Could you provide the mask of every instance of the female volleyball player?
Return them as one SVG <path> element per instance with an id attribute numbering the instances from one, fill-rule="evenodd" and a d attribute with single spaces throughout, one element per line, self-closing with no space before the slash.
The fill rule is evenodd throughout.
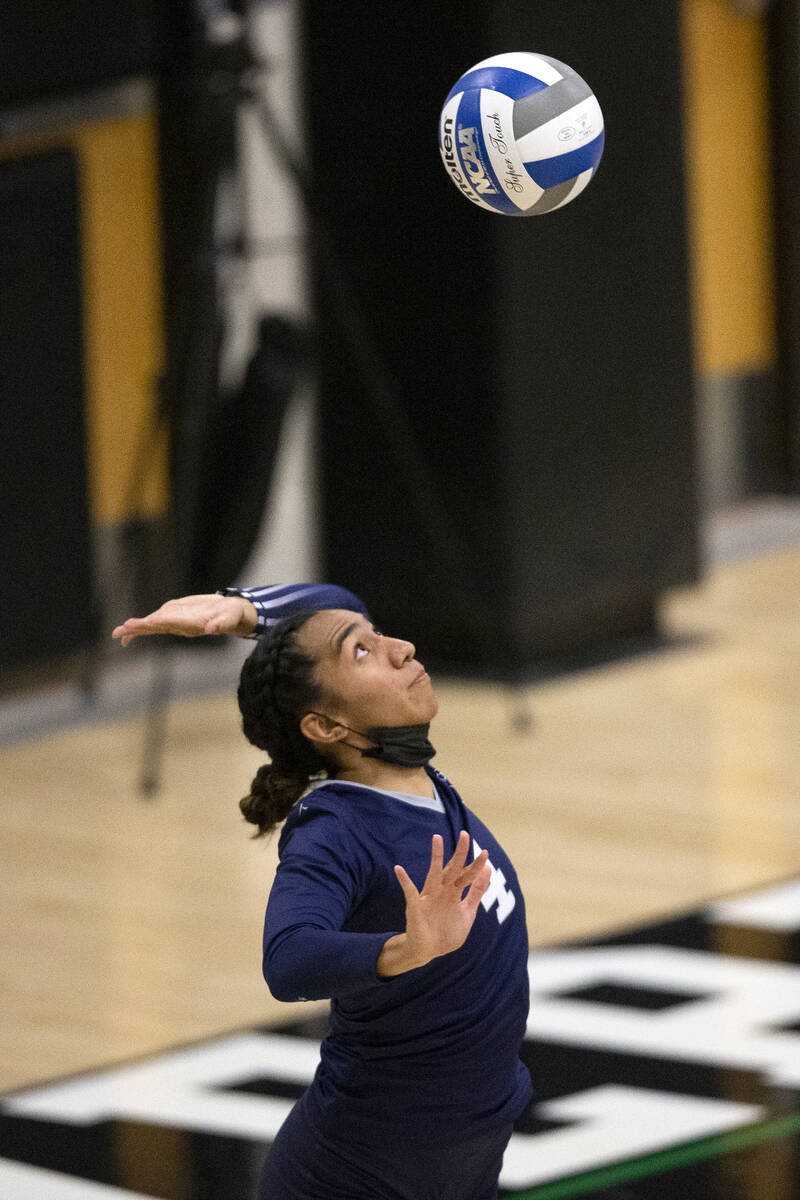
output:
<path id="1" fill-rule="evenodd" d="M 531 1100 L 530 1078 L 518 1055 L 528 1013 L 527 944 L 523 901 L 514 869 L 491 833 L 464 804 L 448 779 L 428 765 L 435 752 L 427 736 L 438 702 L 412 643 L 378 633 L 358 599 L 342 589 L 303 585 L 238 591 L 171 601 L 149 617 L 129 620 L 113 632 L 124 644 L 145 633 L 261 635 L 242 669 L 238 694 L 246 737 L 269 754 L 240 807 L 263 835 L 285 821 L 279 843 L 280 860 L 265 916 L 263 969 L 271 991 L 283 1001 L 331 997 L 330 1032 L 322 1045 L 320 1068 L 273 1142 L 260 1184 L 259 1200 L 493 1200 L 512 1123 Z"/>

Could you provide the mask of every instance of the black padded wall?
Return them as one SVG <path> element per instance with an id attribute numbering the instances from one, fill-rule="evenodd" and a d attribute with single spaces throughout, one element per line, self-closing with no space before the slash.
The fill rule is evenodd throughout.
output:
<path id="1" fill-rule="evenodd" d="M 28 665 L 90 646 L 97 631 L 87 489 L 80 234 L 76 171 L 72 152 L 61 150 L 0 165 L 0 427 L 2 431 L 2 469 L 0 473 L 0 559 L 2 563 L 4 620 L 0 648 L 0 666 Z"/>
<path id="2" fill-rule="evenodd" d="M 528 673 L 584 644 L 651 631 L 659 595 L 666 587 L 694 579 L 697 569 L 692 370 L 684 201 L 680 48 L 676 0 L 576 0 L 566 15 L 562 0 L 445 3 L 430 7 L 354 0 L 347 5 L 305 4 L 303 31 L 314 204 L 336 250 L 336 265 L 321 251 L 314 261 L 319 332 L 326 575 L 361 592 L 384 627 L 415 638 L 424 661 L 457 669 Z M 605 111 L 608 146 L 598 174 L 580 198 L 559 212 L 526 220 L 481 212 L 458 194 L 441 166 L 436 137 L 440 104 L 460 73 L 487 55 L 509 49 L 535 49 L 568 62 L 591 83 Z M 367 330 L 407 414 L 489 613 L 473 620 L 453 601 L 453 579 L 409 501 L 405 471 L 389 450 L 359 365 L 364 350 L 348 342 L 342 274 L 351 286 Z"/>
<path id="3" fill-rule="evenodd" d="M 181 44 L 190 31 L 188 0 L 11 0 L 3 5 L 0 42 L 0 107 L 23 104 L 39 99 L 107 84 L 128 76 L 149 73 L 166 65 L 181 53 Z"/>

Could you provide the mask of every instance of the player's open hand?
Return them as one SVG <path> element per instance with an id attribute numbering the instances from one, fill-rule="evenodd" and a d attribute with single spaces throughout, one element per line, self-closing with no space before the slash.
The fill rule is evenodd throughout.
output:
<path id="1" fill-rule="evenodd" d="M 453 856 L 446 865 L 443 861 L 443 838 L 439 835 L 433 835 L 430 867 L 421 892 L 417 889 L 402 866 L 395 866 L 395 873 L 405 895 L 406 907 L 406 952 L 421 964 L 458 949 L 465 941 L 473 925 L 479 903 L 491 883 L 491 869 L 485 849 L 471 864 L 465 865 L 470 846 L 469 834 L 462 830 Z"/>
<path id="2" fill-rule="evenodd" d="M 198 594 L 170 600 L 148 616 L 141 618 L 130 618 L 113 630 L 112 636 L 121 640 L 123 646 L 127 646 L 135 637 L 159 634 L 170 634 L 188 637 L 221 634 L 246 636 L 254 631 L 257 621 L 257 613 L 252 603 L 243 597 L 212 594 Z"/>

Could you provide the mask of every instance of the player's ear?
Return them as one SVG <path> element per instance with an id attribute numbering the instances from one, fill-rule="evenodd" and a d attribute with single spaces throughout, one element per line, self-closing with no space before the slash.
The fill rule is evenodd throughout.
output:
<path id="1" fill-rule="evenodd" d="M 299 724 L 300 730 L 306 738 L 315 743 L 325 745 L 331 745 L 345 737 L 347 732 L 344 726 L 335 722 L 332 718 L 316 712 L 309 712 L 302 717 Z"/>

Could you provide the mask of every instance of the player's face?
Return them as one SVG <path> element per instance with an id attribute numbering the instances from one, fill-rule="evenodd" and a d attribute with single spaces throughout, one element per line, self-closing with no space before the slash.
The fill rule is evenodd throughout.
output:
<path id="1" fill-rule="evenodd" d="M 407 641 L 382 635 L 361 615 L 350 611 L 334 609 L 317 612 L 299 631 L 298 642 L 301 648 L 314 657 L 317 663 L 316 676 L 329 699 L 325 714 L 357 730 L 364 730 L 371 726 L 398 726 L 428 723 L 435 716 L 438 706 L 429 677 L 415 657 L 415 646 Z"/>

